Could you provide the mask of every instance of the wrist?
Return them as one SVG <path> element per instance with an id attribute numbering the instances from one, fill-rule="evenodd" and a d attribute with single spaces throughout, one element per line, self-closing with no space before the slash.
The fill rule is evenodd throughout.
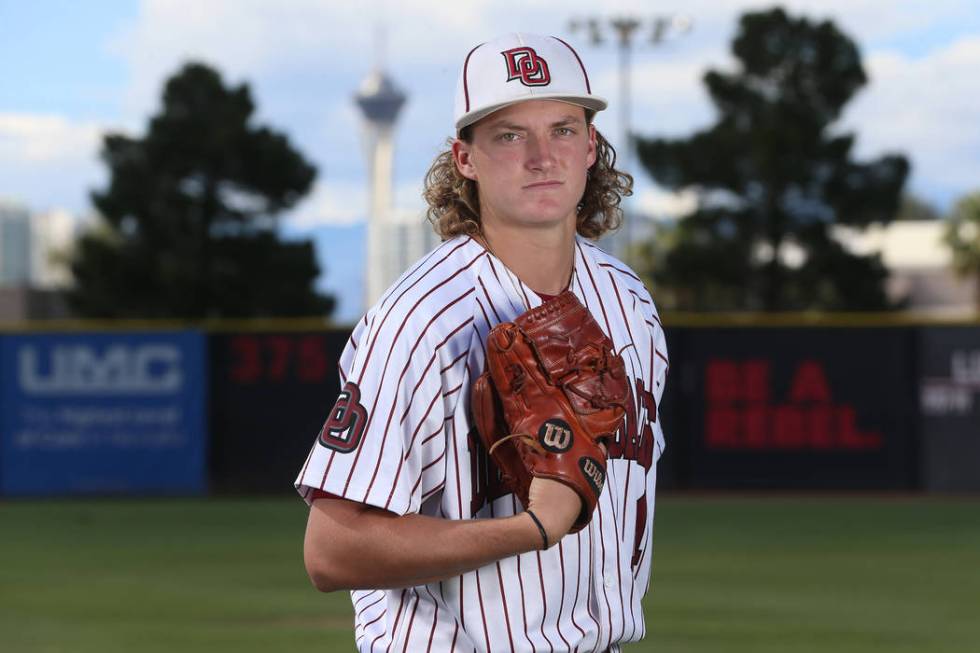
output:
<path id="1" fill-rule="evenodd" d="M 541 546 L 540 550 L 547 550 L 551 544 L 546 530 L 542 523 L 535 513 L 529 509 L 524 512 L 531 520 L 537 530 L 541 540 Z"/>

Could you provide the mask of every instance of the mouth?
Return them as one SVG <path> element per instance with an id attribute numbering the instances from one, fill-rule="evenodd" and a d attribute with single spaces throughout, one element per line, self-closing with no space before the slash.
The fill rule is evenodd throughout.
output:
<path id="1" fill-rule="evenodd" d="M 561 186 L 565 182 L 554 180 L 548 180 L 546 181 L 535 182 L 522 187 L 525 189 L 542 189 L 555 188 Z"/>

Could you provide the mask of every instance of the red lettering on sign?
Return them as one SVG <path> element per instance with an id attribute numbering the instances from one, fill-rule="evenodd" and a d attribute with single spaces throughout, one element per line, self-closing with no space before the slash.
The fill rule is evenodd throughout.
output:
<path id="1" fill-rule="evenodd" d="M 834 443 L 832 422 L 833 408 L 828 405 L 821 405 L 812 407 L 809 414 L 810 440 L 814 448 L 821 449 L 833 449 Z"/>
<path id="2" fill-rule="evenodd" d="M 776 406 L 772 411 L 772 434 L 773 442 L 776 447 L 791 449 L 800 448 L 805 444 L 800 411 L 795 406 Z"/>
<path id="3" fill-rule="evenodd" d="M 233 338 L 230 343 L 230 350 L 232 361 L 229 373 L 232 380 L 237 383 L 242 384 L 254 383 L 261 378 L 263 369 L 260 344 L 256 336 L 239 336 Z"/>
<path id="4" fill-rule="evenodd" d="M 705 369 L 705 386 L 706 402 L 704 432 L 705 445 L 710 449 L 781 450 L 857 450 L 878 449 L 883 446 L 883 438 L 878 431 L 863 431 L 859 428 L 855 408 L 849 404 L 834 404 L 826 373 L 821 363 L 813 360 L 802 361 L 792 373 L 788 402 L 776 404 L 771 402 L 770 362 L 758 359 L 739 361 L 718 359 L 709 361 Z"/>
<path id="5" fill-rule="evenodd" d="M 705 377 L 707 393 L 707 397 L 710 402 L 735 402 L 738 398 L 738 367 L 734 361 L 720 360 L 715 360 L 708 363 Z"/>
<path id="6" fill-rule="evenodd" d="M 804 361 L 798 367 L 794 375 L 790 395 L 790 399 L 794 402 L 814 401 L 819 402 L 831 402 L 831 395 L 821 363 L 814 361 Z"/>
<path id="7" fill-rule="evenodd" d="M 309 383 L 318 383 L 324 381 L 333 369 L 331 365 L 323 336 L 317 335 L 298 336 L 294 335 L 243 335 L 234 337 L 229 342 L 230 365 L 228 369 L 231 380 L 239 384 L 252 384 L 261 382 L 284 383 L 293 380 Z"/>
<path id="8" fill-rule="evenodd" d="M 763 360 L 749 360 L 742 364 L 742 381 L 741 385 L 744 390 L 744 399 L 748 401 L 766 402 L 770 400 L 769 391 L 770 387 L 769 378 L 769 361 Z"/>
<path id="9" fill-rule="evenodd" d="M 738 428 L 736 409 L 720 407 L 712 407 L 707 410 L 706 417 L 706 438 L 709 448 L 724 448 L 737 446 L 738 440 L 737 434 Z"/>
<path id="10" fill-rule="evenodd" d="M 766 418 L 766 407 L 761 404 L 751 404 L 743 409 L 743 413 L 745 441 L 745 445 L 750 448 L 765 448 L 767 439 Z"/>

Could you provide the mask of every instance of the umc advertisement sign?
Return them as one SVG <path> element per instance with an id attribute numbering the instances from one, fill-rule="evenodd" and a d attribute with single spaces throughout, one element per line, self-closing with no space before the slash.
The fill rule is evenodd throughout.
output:
<path id="1" fill-rule="evenodd" d="M 0 347 L 0 488 L 5 495 L 200 493 L 205 489 L 204 384 L 204 336 L 191 332 L 163 332 L 155 333 L 96 333 L 17 335 L 5 336 Z"/>
<path id="2" fill-rule="evenodd" d="M 678 339 L 683 351 L 675 349 L 673 359 L 682 361 L 679 395 L 673 397 L 676 418 L 671 430 L 681 429 L 686 438 L 686 477 L 692 487 L 836 489 L 911 489 L 916 484 L 915 453 L 915 378 L 911 357 L 912 331 L 896 328 L 759 328 L 687 331 Z"/>

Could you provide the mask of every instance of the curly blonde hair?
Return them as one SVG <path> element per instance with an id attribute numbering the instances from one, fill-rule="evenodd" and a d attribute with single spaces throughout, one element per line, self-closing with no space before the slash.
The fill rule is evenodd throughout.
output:
<path id="1" fill-rule="evenodd" d="M 461 175 L 453 159 L 450 140 L 450 148 L 438 155 L 425 176 L 423 194 L 428 206 L 426 217 L 443 240 L 462 234 L 475 235 L 481 232 L 478 183 Z M 623 220 L 620 205 L 623 197 L 632 195 L 633 176 L 615 169 L 616 152 L 610 143 L 596 130 L 596 161 L 590 169 L 583 196 L 577 208 L 577 232 L 583 237 L 596 239 L 620 226 Z M 472 143 L 472 130 L 468 126 L 460 133 L 460 139 L 468 143 Z"/>

